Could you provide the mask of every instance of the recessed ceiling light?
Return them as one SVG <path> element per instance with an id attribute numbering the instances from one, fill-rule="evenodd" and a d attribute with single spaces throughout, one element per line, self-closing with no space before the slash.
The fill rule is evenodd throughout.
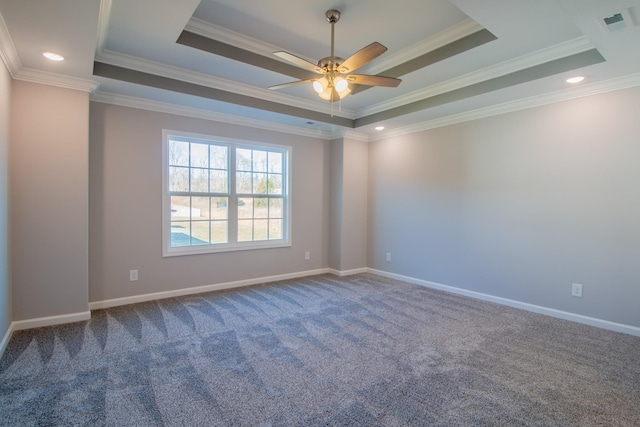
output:
<path id="1" fill-rule="evenodd" d="M 575 76 L 577 77 L 572 77 L 566 80 L 567 83 L 571 83 L 573 84 L 581 82 L 586 78 L 582 76 Z"/>
<path id="2" fill-rule="evenodd" d="M 46 58 L 53 61 L 60 61 L 64 60 L 64 57 L 61 55 L 56 53 L 50 52 L 44 52 L 43 55 Z"/>
<path id="3" fill-rule="evenodd" d="M 384 126 L 377 126 L 376 125 L 375 130 L 379 131 L 384 130 Z"/>

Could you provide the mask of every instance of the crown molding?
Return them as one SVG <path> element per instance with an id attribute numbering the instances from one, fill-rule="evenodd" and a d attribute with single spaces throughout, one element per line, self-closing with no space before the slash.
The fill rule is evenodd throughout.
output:
<path id="1" fill-rule="evenodd" d="M 112 5 L 112 0 L 101 0 L 100 3 L 96 44 L 96 57 L 100 55 L 105 49 L 107 33 L 109 25 L 110 18 Z"/>
<path id="2" fill-rule="evenodd" d="M 16 80 L 20 80 L 35 83 L 82 91 L 91 93 L 99 87 L 99 83 L 95 81 L 62 75 L 23 67 L 14 77 Z"/>
<path id="3" fill-rule="evenodd" d="M 467 19 L 438 33 L 403 49 L 391 55 L 387 55 L 383 58 L 377 58 L 374 66 L 370 68 L 369 73 L 375 74 L 438 48 L 483 29 L 484 28 L 471 19 Z M 274 51 L 282 50 L 282 48 L 228 29 L 197 18 L 192 18 L 184 29 L 196 34 L 223 42 L 258 54 L 271 56 Z M 295 54 L 303 58 L 305 54 Z M 310 59 L 313 64 L 316 59 Z"/>
<path id="4" fill-rule="evenodd" d="M 16 49 L 3 17 L 0 12 L 0 58 L 5 64 L 13 79 L 22 68 L 22 63 Z"/>
<path id="5" fill-rule="evenodd" d="M 481 69 L 410 93 L 406 95 L 397 97 L 356 111 L 356 117 L 364 117 L 431 97 L 440 94 L 445 93 L 484 81 L 502 76 L 534 66 L 583 52 L 594 48 L 593 44 L 583 36 L 553 46 Z"/>
<path id="6" fill-rule="evenodd" d="M 369 142 L 371 140 L 370 139 L 369 135 L 361 132 L 358 132 L 348 129 L 344 130 L 341 130 L 337 132 L 338 138 L 343 137 L 341 138 L 346 138 L 359 141 L 365 142 Z"/>
<path id="7" fill-rule="evenodd" d="M 326 112 L 326 102 L 314 101 L 309 101 L 274 91 L 236 82 L 231 81 L 206 74 L 188 70 L 165 64 L 108 50 L 104 50 L 96 57 L 96 61 L 116 66 L 196 84 L 265 100 L 314 111 L 321 112 Z M 343 108 L 333 114 L 333 115 L 350 119 L 355 119 L 355 111 Z"/>
<path id="8" fill-rule="evenodd" d="M 396 137 L 469 121 L 518 111 L 570 100 L 630 88 L 640 86 L 640 73 L 636 73 L 578 87 L 535 96 L 490 106 L 458 114 L 448 116 L 396 129 L 379 136 L 371 137 L 372 141 Z"/>
<path id="9" fill-rule="evenodd" d="M 89 97 L 91 101 L 146 110 L 201 119 L 266 130 L 325 140 L 329 140 L 335 138 L 333 133 L 318 130 L 312 130 L 290 125 L 279 124 L 268 121 L 261 120 L 207 110 L 140 98 L 98 91 L 97 90 Z"/>
<path id="10" fill-rule="evenodd" d="M 205 21 L 197 18 L 192 17 L 185 27 L 187 31 L 231 45 L 254 53 L 271 57 L 275 51 L 283 50 L 282 48 L 228 29 Z M 278 59 L 276 56 L 274 59 Z"/>
<path id="11" fill-rule="evenodd" d="M 483 27 L 471 19 L 466 19 L 459 23 L 445 29 L 428 38 L 424 39 L 397 52 L 386 54 L 376 59 L 375 63 L 371 64 L 367 70 L 367 74 L 377 74 L 430 52 L 484 29 Z"/>

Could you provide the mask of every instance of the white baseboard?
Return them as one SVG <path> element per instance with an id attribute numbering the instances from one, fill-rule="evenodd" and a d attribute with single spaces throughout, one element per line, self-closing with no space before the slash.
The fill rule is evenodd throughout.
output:
<path id="1" fill-rule="evenodd" d="M 92 317 L 90 311 L 86 311 L 84 312 L 74 313 L 62 315 L 44 317 L 24 320 L 19 321 L 15 321 L 12 323 L 13 331 L 28 329 L 47 326 L 51 326 L 60 324 L 78 322 L 88 320 Z"/>
<path id="2" fill-rule="evenodd" d="M 253 285 L 329 273 L 341 277 L 364 273 L 370 273 L 456 294 L 525 310 L 618 332 L 636 336 L 640 336 L 640 327 L 632 326 L 531 304 L 464 289 L 370 268 L 364 268 L 342 271 L 329 268 L 313 270 L 216 284 L 126 297 L 94 302 L 89 303 L 89 309 L 93 310 L 156 300 Z M 92 314 L 88 311 L 73 314 L 45 317 L 12 322 L 0 343 L 0 358 L 2 355 L 14 331 L 32 328 L 88 320 Z"/>
<path id="3" fill-rule="evenodd" d="M 522 302 L 464 289 L 397 274 L 369 268 L 368 272 L 374 274 L 411 283 L 430 288 L 444 291 L 469 297 L 525 310 L 558 318 L 627 334 L 636 336 L 640 336 L 640 327 L 632 326 L 564 311 Z"/>
<path id="4" fill-rule="evenodd" d="M 93 302 L 88 303 L 90 310 L 103 309 L 118 306 L 169 298 L 228 289 L 278 281 L 329 273 L 331 269 L 323 268 L 324 269 L 311 270 L 300 272 L 236 281 L 174 290 L 139 295 Z"/>
<path id="5" fill-rule="evenodd" d="M 14 330 L 14 322 L 11 322 L 3 338 L 0 342 L 0 359 L 1 359 L 11 338 L 12 334 Z"/>
<path id="6" fill-rule="evenodd" d="M 349 270 L 345 270 L 327 269 L 327 273 L 333 274 L 337 276 L 342 277 L 358 274 L 370 272 L 368 268 L 365 267 L 363 268 Z"/>

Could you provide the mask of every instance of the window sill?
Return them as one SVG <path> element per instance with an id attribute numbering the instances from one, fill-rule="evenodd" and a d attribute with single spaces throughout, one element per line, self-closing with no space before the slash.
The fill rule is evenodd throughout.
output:
<path id="1" fill-rule="evenodd" d="M 289 247 L 293 246 L 289 240 L 279 240 L 275 241 L 252 242 L 229 244 L 196 246 L 165 248 L 163 251 L 163 257 L 169 257 L 218 253 L 267 249 Z"/>

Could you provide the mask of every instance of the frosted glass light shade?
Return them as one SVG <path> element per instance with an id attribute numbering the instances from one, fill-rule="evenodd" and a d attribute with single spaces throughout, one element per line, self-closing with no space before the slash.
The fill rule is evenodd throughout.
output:
<path id="1" fill-rule="evenodd" d="M 323 78 L 314 81 L 312 85 L 314 89 L 318 94 L 322 94 L 327 89 L 328 83 L 327 79 L 323 77 Z"/>
<path id="2" fill-rule="evenodd" d="M 348 81 L 341 77 L 336 77 L 334 80 L 334 86 L 336 90 L 338 93 L 342 93 L 348 89 Z"/>

